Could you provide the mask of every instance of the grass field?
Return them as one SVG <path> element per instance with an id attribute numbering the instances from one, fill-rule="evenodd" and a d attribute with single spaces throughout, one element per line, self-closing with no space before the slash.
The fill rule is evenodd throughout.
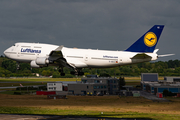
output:
<path id="1" fill-rule="evenodd" d="M 61 81 L 81 81 L 81 78 L 0 78 L 0 82 L 1 82 L 0 85 L 0 87 L 6 87 L 15 86 L 19 86 L 20 83 L 24 86 L 42 85 L 46 85 L 48 83 L 46 82 Z M 138 77 L 125 77 L 126 83 L 126 85 L 137 86 L 135 85 L 140 85 L 140 78 Z M 2 82 L 6 82 L 8 83 L 4 83 Z"/>
<path id="2" fill-rule="evenodd" d="M 22 82 L 23 86 L 27 86 L 40 85 L 47 85 L 47 82 L 35 82 L 31 83 L 23 83 Z M 20 83 L 0 83 L 0 87 L 14 86 L 20 86 Z"/>
<path id="3" fill-rule="evenodd" d="M 16 81 L 20 81 L 35 82 L 40 82 L 45 81 L 43 82 L 52 81 L 81 81 L 81 78 L 76 77 L 78 78 L 30 78 L 26 77 L 28 78 L 0 78 L 0 82 L 6 81 L 7 83 L 7 81 L 11 82 Z M 141 78 L 142 77 L 124 77 L 127 82 L 130 80 L 134 80 L 138 81 L 139 80 L 140 82 Z M 163 80 L 165 78 L 163 77 L 159 77 L 159 80 Z"/>
<path id="4" fill-rule="evenodd" d="M 139 98 L 129 97 L 108 96 L 68 96 L 67 95 L 68 99 L 47 99 L 47 96 L 27 95 L 10 95 L 0 94 L 0 113 L 19 114 L 37 114 L 60 115 L 65 115 L 63 116 L 69 115 L 84 116 L 105 117 L 128 118 L 149 118 L 161 120 L 172 120 L 176 120 L 180 119 L 180 99 L 172 99 L 171 98 L 172 102 L 153 102 L 144 98 L 140 97 Z"/>
<path id="5" fill-rule="evenodd" d="M 0 78 L 0 82 L 46 82 L 50 81 L 48 82 L 53 81 L 51 82 L 56 81 L 81 81 L 81 78 Z"/>

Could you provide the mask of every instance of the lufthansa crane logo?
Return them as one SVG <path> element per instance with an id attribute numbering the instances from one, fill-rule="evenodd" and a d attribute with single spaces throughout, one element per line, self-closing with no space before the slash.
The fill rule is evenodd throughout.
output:
<path id="1" fill-rule="evenodd" d="M 157 42 L 157 38 L 155 34 L 153 32 L 149 32 L 145 34 L 147 35 L 144 36 L 144 41 L 145 45 L 149 47 L 153 47 L 156 43 Z"/>

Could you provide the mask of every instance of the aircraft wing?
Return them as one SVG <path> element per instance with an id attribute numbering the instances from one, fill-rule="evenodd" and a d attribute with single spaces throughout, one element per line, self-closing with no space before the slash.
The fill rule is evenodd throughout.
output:
<path id="1" fill-rule="evenodd" d="M 152 57 L 144 53 L 139 53 L 137 54 L 130 59 L 145 59 L 150 58 L 151 60 Z"/>
<path id="2" fill-rule="evenodd" d="M 76 67 L 72 66 L 74 65 L 68 64 L 66 60 L 63 56 L 62 50 L 63 46 L 59 46 L 58 48 L 52 51 L 51 52 L 49 55 L 49 59 L 53 60 L 55 64 L 59 64 L 57 65 L 61 66 L 74 69 Z"/>
<path id="3" fill-rule="evenodd" d="M 61 58 L 63 58 L 63 55 L 61 49 L 62 51 L 63 46 L 59 46 L 58 48 L 52 51 L 51 52 L 49 55 L 51 57 L 56 57 L 54 56 Z"/>

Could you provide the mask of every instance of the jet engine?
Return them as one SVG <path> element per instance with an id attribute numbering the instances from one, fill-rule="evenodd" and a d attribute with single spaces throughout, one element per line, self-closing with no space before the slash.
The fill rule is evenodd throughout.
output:
<path id="1" fill-rule="evenodd" d="M 49 63 L 49 62 L 48 58 L 38 58 L 35 60 L 31 61 L 30 65 L 32 65 L 30 66 L 34 68 L 47 67 Z"/>
<path id="2" fill-rule="evenodd" d="M 48 58 L 44 58 L 40 57 L 41 58 L 37 58 L 35 61 L 37 65 L 45 65 L 49 64 L 49 62 Z"/>
<path id="3" fill-rule="evenodd" d="M 30 62 L 31 67 L 34 68 L 40 68 L 42 66 L 37 65 L 35 61 L 34 60 Z"/>

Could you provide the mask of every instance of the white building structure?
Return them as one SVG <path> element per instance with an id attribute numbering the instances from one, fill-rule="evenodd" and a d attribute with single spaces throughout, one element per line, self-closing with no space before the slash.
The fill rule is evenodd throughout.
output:
<path id="1" fill-rule="evenodd" d="M 62 82 L 48 82 L 47 85 L 47 91 L 63 91 L 63 87 Z"/>

